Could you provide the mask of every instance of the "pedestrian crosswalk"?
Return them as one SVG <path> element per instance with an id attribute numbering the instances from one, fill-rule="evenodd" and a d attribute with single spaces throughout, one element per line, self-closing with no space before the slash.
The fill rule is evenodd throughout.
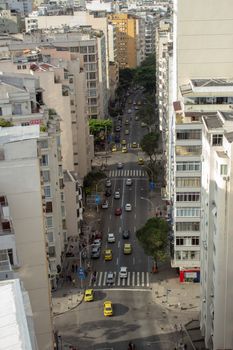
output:
<path id="1" fill-rule="evenodd" d="M 127 277 L 128 278 L 120 278 L 120 276 L 119 272 L 113 272 L 114 276 L 113 283 L 109 284 L 107 278 L 108 272 L 106 271 L 104 272 L 97 272 L 96 275 L 96 279 L 94 283 L 93 284 L 92 277 L 91 275 L 89 282 L 89 287 L 100 288 L 116 287 L 141 288 L 148 288 L 150 287 L 149 274 L 148 272 L 128 272 Z"/>
<path id="2" fill-rule="evenodd" d="M 106 176 L 111 177 L 146 177 L 147 175 L 146 171 L 141 169 L 123 169 L 121 170 L 109 170 L 108 175 Z"/>

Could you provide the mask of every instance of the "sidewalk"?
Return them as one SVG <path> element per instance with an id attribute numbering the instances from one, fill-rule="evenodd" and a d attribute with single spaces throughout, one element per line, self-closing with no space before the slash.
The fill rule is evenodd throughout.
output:
<path id="1" fill-rule="evenodd" d="M 57 316 L 62 314 L 75 308 L 80 305 L 83 300 L 84 295 L 83 290 L 78 289 L 73 287 L 73 288 L 64 287 L 52 293 L 52 298 L 53 312 L 54 316 Z"/>
<path id="2" fill-rule="evenodd" d="M 167 308 L 175 310 L 181 310 L 183 311 L 188 310 L 192 310 L 198 312 L 200 308 L 200 283 L 180 283 L 179 278 L 175 270 L 170 267 L 170 263 L 165 263 L 159 267 L 158 273 L 154 274 L 151 274 L 151 282 L 153 297 L 154 301 L 159 304 Z"/>

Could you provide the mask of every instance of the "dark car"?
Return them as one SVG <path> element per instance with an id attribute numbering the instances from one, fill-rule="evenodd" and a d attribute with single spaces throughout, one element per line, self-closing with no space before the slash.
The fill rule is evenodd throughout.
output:
<path id="1" fill-rule="evenodd" d="M 122 234 L 122 238 L 125 239 L 129 239 L 130 235 L 130 231 L 128 230 L 124 230 Z"/>
<path id="2" fill-rule="evenodd" d="M 109 188 L 107 188 L 105 192 L 105 196 L 108 197 L 110 197 L 112 194 L 112 190 Z"/>
<path id="3" fill-rule="evenodd" d="M 94 259 L 99 258 L 101 253 L 100 247 L 94 246 L 92 249 L 91 254 L 91 258 Z"/>
<path id="4" fill-rule="evenodd" d="M 120 216 L 122 213 L 122 209 L 120 208 L 116 208 L 115 210 L 115 214 L 116 216 Z"/>
<path id="5" fill-rule="evenodd" d="M 117 125 L 119 126 L 116 126 L 115 130 L 116 132 L 120 132 L 121 130 L 121 126 Z"/>

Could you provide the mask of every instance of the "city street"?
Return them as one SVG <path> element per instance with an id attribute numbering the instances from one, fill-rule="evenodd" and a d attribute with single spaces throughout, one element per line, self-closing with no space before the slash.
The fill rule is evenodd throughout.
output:
<path id="1" fill-rule="evenodd" d="M 76 346 L 80 350 L 90 349 L 97 350 L 127 350 L 130 340 L 136 345 L 136 349 L 147 350 L 153 349 L 162 350 L 174 349 L 181 336 L 174 327 L 178 316 L 176 311 L 169 312 L 154 301 L 152 292 L 151 279 L 152 262 L 151 258 L 145 255 L 136 238 L 136 230 L 142 226 L 155 210 L 155 206 L 162 203 L 152 202 L 149 195 L 149 186 L 148 177 L 143 165 L 138 165 L 138 156 L 146 158 L 138 148 L 131 148 L 132 142 L 139 143 L 142 136 L 146 133 L 147 129 L 141 127 L 140 121 L 135 121 L 134 104 L 126 105 L 125 114 L 122 119 L 121 140 L 125 139 L 127 143 L 128 153 L 123 153 L 119 150 L 113 153 L 108 163 L 107 174 L 111 182 L 112 195 L 106 198 L 110 207 L 106 209 L 101 209 L 103 238 L 100 257 L 92 260 L 92 271 L 96 271 L 96 278 L 93 282 L 91 273 L 83 282 L 83 288 L 94 288 L 94 299 L 91 303 L 83 301 L 78 308 L 56 318 L 56 326 L 64 342 L 68 342 Z M 109 299 L 113 304 L 113 316 L 105 318 L 103 302 Z M 112 251 L 112 260 L 105 261 L 103 251 L 109 247 Z M 124 266 L 129 270 L 126 278 L 120 278 L 119 269 Z M 132 247 L 132 254 L 124 254 L 124 243 L 130 243 Z M 114 281 L 110 286 L 107 282 L 107 273 L 113 271 Z M 112 232 L 115 236 L 115 243 L 107 243 L 107 235 Z M 122 208 L 122 214 L 118 216 L 114 215 L 116 208 Z M 124 231 L 129 231 L 130 235 L 127 240 L 122 237 Z M 129 204 L 133 207 L 131 211 L 125 211 L 125 204 Z M 114 199 L 114 194 L 117 190 L 120 194 L 120 199 Z M 132 179 L 132 186 L 126 185 L 127 178 Z M 122 169 L 117 168 L 118 161 L 124 164 Z M 130 125 L 124 126 L 126 118 L 130 120 Z M 125 135 L 126 126 L 129 131 L 129 135 Z M 130 107 L 133 113 L 126 113 Z M 138 97 L 133 99 L 137 101 Z"/>

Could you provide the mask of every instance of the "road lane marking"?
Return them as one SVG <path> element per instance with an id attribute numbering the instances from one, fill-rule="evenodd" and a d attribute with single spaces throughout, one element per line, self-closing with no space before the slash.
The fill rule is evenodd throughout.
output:
<path id="1" fill-rule="evenodd" d="M 122 227 L 120 225 L 119 229 L 119 233 L 123 232 L 122 231 Z"/>
<path id="2" fill-rule="evenodd" d="M 117 257 L 116 264 L 117 266 L 119 263 L 119 259 Z"/>
<path id="3" fill-rule="evenodd" d="M 132 286 L 135 286 L 135 272 L 133 272 L 132 275 Z"/>
<path id="4" fill-rule="evenodd" d="M 146 285 L 147 285 L 148 288 L 149 286 L 149 273 L 147 271 L 146 277 L 147 281 Z"/>
<path id="5" fill-rule="evenodd" d="M 137 272 L 137 286 L 140 286 L 140 274 L 141 273 Z"/>
<path id="6" fill-rule="evenodd" d="M 135 263 L 135 258 L 133 256 L 133 266 Z"/>
<path id="7" fill-rule="evenodd" d="M 137 169 L 136 172 L 136 176 L 138 176 L 139 171 Z"/>
<path id="8" fill-rule="evenodd" d="M 135 182 L 135 209 L 137 205 L 137 195 L 136 197 L 137 189 L 137 182 Z"/>
<path id="9" fill-rule="evenodd" d="M 110 214 L 110 221 L 112 218 L 112 214 Z"/>
<path id="10" fill-rule="evenodd" d="M 124 277 L 122 280 L 122 286 L 125 286 L 126 279 Z"/>
<path id="11" fill-rule="evenodd" d="M 118 278 L 117 285 L 120 286 L 120 275 L 118 273 Z"/>
<path id="12" fill-rule="evenodd" d="M 96 278 L 96 279 L 94 283 L 94 287 L 98 286 L 97 285 L 97 281 L 99 273 L 97 271 Z"/>
<path id="13" fill-rule="evenodd" d="M 134 232 L 136 232 L 136 226 L 134 226 Z"/>
<path id="14" fill-rule="evenodd" d="M 128 272 L 127 282 L 127 286 L 131 285 L 130 284 L 130 272 Z"/>
<path id="15" fill-rule="evenodd" d="M 107 285 L 106 284 L 107 272 L 104 273 L 103 286 Z"/>
<path id="16" fill-rule="evenodd" d="M 98 286 L 101 286 L 102 278 L 102 276 L 103 272 L 100 272 L 99 277 L 99 281 Z"/>
<path id="17" fill-rule="evenodd" d="M 136 219 L 136 214 L 135 212 L 134 218 Z"/>
<path id="18" fill-rule="evenodd" d="M 110 230 L 110 229 L 108 226 L 108 234 Z"/>
<path id="19" fill-rule="evenodd" d="M 144 272 L 142 272 L 142 280 L 141 284 L 144 288 L 144 279 L 145 275 L 144 277 Z"/>
<path id="20" fill-rule="evenodd" d="M 120 241 L 118 241 L 118 248 L 120 248 Z"/>

